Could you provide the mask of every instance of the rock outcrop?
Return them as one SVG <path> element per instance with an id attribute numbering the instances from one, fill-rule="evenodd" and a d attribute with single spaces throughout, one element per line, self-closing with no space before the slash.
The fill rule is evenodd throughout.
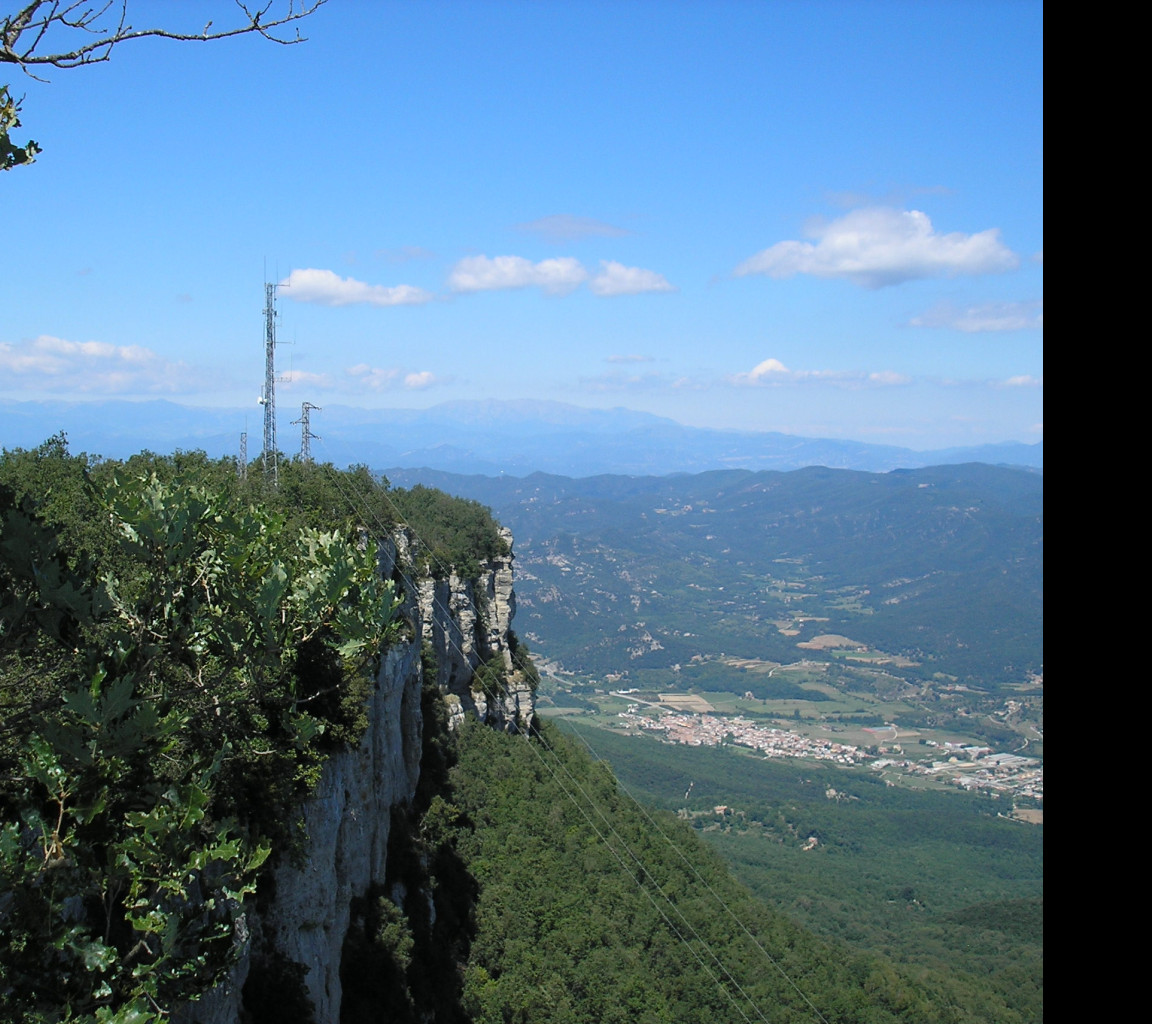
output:
<path id="1" fill-rule="evenodd" d="M 529 722 L 534 711 L 534 693 L 516 674 L 509 637 L 515 610 L 510 530 L 501 530 L 510 554 L 492 559 L 477 580 L 465 580 L 453 573 L 444 578 L 425 577 L 417 582 L 422 638 L 437 654 L 437 683 L 445 695 L 454 722 L 470 712 L 496 727 L 515 728 L 519 722 Z M 473 688 L 475 669 L 496 658 L 508 678 L 498 694 Z"/>
<path id="2" fill-rule="evenodd" d="M 384 653 L 370 701 L 367 730 L 356 749 L 335 753 L 325 764 L 319 784 L 300 812 L 308 836 L 302 855 L 280 862 L 245 918 L 237 938 L 246 951 L 227 980 L 176 1017 L 187 1024 L 235 1024 L 241 1019 L 245 982 L 270 957 L 302 978 L 317 1024 L 338 1024 L 341 1004 L 340 962 L 353 900 L 385 882 L 392 809 L 411 802 L 419 779 L 423 721 L 421 702 L 423 676 L 422 653 L 430 646 L 439 685 L 454 716 L 471 711 L 498 727 L 514 728 L 534 715 L 534 692 L 514 673 L 509 632 L 515 611 L 510 533 L 504 531 L 510 554 L 485 564 L 477 579 L 413 577 L 412 537 L 404 531 L 381 549 L 381 573 L 395 580 L 403 594 L 404 636 Z M 506 687 L 490 697 L 472 692 L 473 672 L 494 657 L 501 659 L 509 678 Z"/>

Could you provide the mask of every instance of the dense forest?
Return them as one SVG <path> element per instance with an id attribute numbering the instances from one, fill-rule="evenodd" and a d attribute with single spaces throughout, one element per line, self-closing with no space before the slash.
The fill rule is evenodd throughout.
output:
<path id="1" fill-rule="evenodd" d="M 485 558 L 507 552 L 507 543 L 486 508 L 423 488 L 393 489 L 367 472 L 283 460 L 276 488 L 258 470 L 192 453 L 114 461 L 72 455 L 60 436 L 32 451 L 5 451 L 0 459 L 0 1020 L 142 1022 L 162 1020 L 217 981 L 237 955 L 234 932 L 241 909 L 260 898 L 272 864 L 306 855 L 298 812 L 331 752 L 355 743 L 365 728 L 365 698 L 379 653 L 412 628 L 399 611 L 404 581 L 379 577 L 376 543 L 401 523 L 422 539 L 413 552 L 415 571 L 473 573 Z M 740 887 L 687 823 L 632 802 L 610 771 L 548 725 L 506 735 L 469 720 L 452 733 L 435 680 L 435 651 L 425 649 L 421 777 L 415 800 L 393 812 L 386 885 L 357 899 L 342 955 L 343 1021 L 628 1022 L 814 1021 L 866 1024 L 1037 1020 L 1040 999 L 1007 999 L 1003 986 L 892 961 L 842 936 L 818 935 L 767 902 Z M 252 971 L 245 1003 L 250 1022 L 312 1019 L 303 964 L 295 975 Z M 956 907 L 956 926 L 981 925 L 974 908 Z"/>
<path id="2" fill-rule="evenodd" d="M 876 1024 L 883 1022 L 1024 1022 L 1042 1019 L 1040 1004 L 1031 994 L 1009 996 L 977 976 L 896 964 L 879 954 L 815 935 L 739 886 L 689 825 L 665 811 L 647 809 L 622 792 L 606 762 L 599 762 L 547 723 L 532 736 L 501 734 L 474 723 L 466 723 L 450 747 L 444 783 L 424 814 L 402 833 L 409 838 L 390 884 L 409 896 L 397 907 L 382 892 L 366 911 L 344 979 L 351 1001 L 344 1019 L 355 1024 L 381 1019 L 416 1022 L 431 1012 L 437 1021 L 512 1022 L 686 1022 L 753 1021 Z M 463 967 L 456 980 L 441 969 L 446 948 Z"/>
<path id="3" fill-rule="evenodd" d="M 807 761 L 759 758 L 735 747 L 671 747 L 650 739 L 624 736 L 566 719 L 562 728 L 576 736 L 579 746 L 610 762 L 625 791 L 643 802 L 679 813 L 756 895 L 814 933 L 862 952 L 883 953 L 931 987 L 984 990 L 1029 1021 L 1043 1017 L 1043 825 L 1027 825 L 1004 816 L 1002 801 L 985 794 L 920 790 L 888 785 L 880 774 Z"/>
<path id="4" fill-rule="evenodd" d="M 522 478 L 396 471 L 490 505 L 516 536 L 520 568 L 521 632 L 539 634 L 541 655 L 580 675 L 663 672 L 718 653 L 788 663 L 800 657 L 831 660 L 829 653 L 796 648 L 822 633 L 839 634 L 903 660 L 888 669 L 917 688 L 950 679 L 989 694 L 1017 685 L 1043 668 L 1043 475 L 1017 469 L 970 464 L 876 473 L 810 467 L 789 472 L 733 470 L 659 477 L 601 476 L 575 480 L 538 473 Z"/>
<path id="5" fill-rule="evenodd" d="M 393 491 L 366 472 L 283 460 L 275 488 L 254 463 L 250 472 L 196 452 L 163 457 L 145 453 L 122 462 L 71 455 L 62 435 L 31 451 L 4 451 L 0 471 L 0 1019 L 146 1020 L 195 995 L 219 976 L 233 954 L 232 930 L 244 898 L 254 892 L 262 866 L 299 849 L 296 807 L 312 788 L 328 752 L 357 742 L 365 727 L 365 699 L 378 655 L 402 629 L 397 586 L 379 575 L 376 542 L 402 522 L 434 543 L 416 553 L 444 573 L 458 560 L 473 572 L 485 553 L 507 549 L 489 513 L 477 504 L 423 492 Z"/>

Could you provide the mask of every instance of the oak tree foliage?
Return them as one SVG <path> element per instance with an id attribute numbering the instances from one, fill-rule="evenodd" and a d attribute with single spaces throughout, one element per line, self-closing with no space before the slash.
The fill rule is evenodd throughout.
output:
<path id="1" fill-rule="evenodd" d="M 28 1020 L 154 1020 L 210 987 L 237 955 L 241 906 L 269 854 L 291 854 L 293 808 L 313 785 L 328 748 L 358 741 L 375 660 L 398 630 L 395 585 L 379 576 L 376 543 L 350 520 L 296 523 L 271 504 L 251 502 L 226 465 L 193 455 L 96 464 L 70 454 L 60 436 L 33 451 L 0 456 L 0 1018 Z"/>

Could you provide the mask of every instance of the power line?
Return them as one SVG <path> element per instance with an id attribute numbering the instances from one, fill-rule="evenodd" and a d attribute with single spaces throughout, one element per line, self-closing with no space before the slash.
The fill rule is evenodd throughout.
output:
<path id="1" fill-rule="evenodd" d="M 643 879 L 646 874 L 663 899 L 684 922 L 700 944 L 704 946 L 726 976 L 740 989 L 739 985 L 723 966 L 705 940 L 700 939 L 651 874 L 631 851 L 612 825 L 605 819 L 609 829 L 637 863 L 640 873 L 634 876 L 627 863 L 564 784 L 533 743 L 530 737 L 525 734 L 524 738 L 528 746 L 548 770 L 556 784 L 582 815 L 592 830 L 613 855 L 626 875 L 630 877 L 650 901 L 669 929 L 684 945 L 696 960 L 700 967 L 727 997 L 746 1022 L 751 1023 L 751 1019 L 721 980 L 712 971 L 697 949 L 688 940 L 659 904 L 650 890 L 644 886 Z M 751 1004 L 761 1020 L 768 1020 L 741 988 L 741 993 Z M 604 819 L 604 816 L 585 792 L 585 797 Z M 571 775 L 557 756 L 556 761 L 572 779 Z M 573 782 L 583 791 L 578 782 Z"/>
<path id="2" fill-rule="evenodd" d="M 631 801 L 640 811 L 658 834 L 670 845 L 680 858 L 728 915 L 739 927 L 757 949 L 804 1001 L 823 1024 L 828 1024 L 827 1020 L 811 1000 L 788 975 L 781 965 L 763 946 L 722 897 L 716 892 L 691 861 L 670 837 L 663 831 L 644 806 L 617 777 L 615 782 Z M 571 734 L 576 736 L 584 745 L 592 756 L 599 761 L 606 761 L 578 730 L 573 730 Z"/>
<path id="3" fill-rule="evenodd" d="M 300 419 L 292 421 L 293 425 L 301 424 L 301 448 L 300 455 L 301 461 L 307 463 L 312 461 L 310 444 L 310 440 L 320 440 L 319 436 L 312 433 L 310 429 L 310 411 L 322 411 L 321 407 L 306 401 L 302 403 Z"/>
<path id="4" fill-rule="evenodd" d="M 639 885 L 671 930 L 689 949 L 708 975 L 725 993 L 746 1021 L 751 1021 L 733 995 L 702 959 L 699 953 L 659 906 L 651 892 L 643 886 L 643 875 L 647 875 L 664 900 L 695 938 L 707 951 L 720 970 L 754 1009 L 761 1020 L 768 1020 L 723 964 L 707 942 L 697 934 L 637 855 L 628 845 L 604 813 L 573 777 L 556 754 L 545 743 L 544 748 L 550 750 L 556 762 L 565 772 L 636 864 L 641 875 L 634 877 L 626 862 L 598 828 L 576 798 L 564 785 L 525 731 L 524 738 L 529 747 L 549 770 L 557 784 L 588 822 L 601 841 L 605 844 L 627 874 Z M 642 811 L 650 824 L 674 849 L 712 896 L 738 924 L 760 952 L 804 1001 L 823 1024 L 827 1024 L 827 1020 L 807 995 L 803 992 L 708 883 L 685 855 L 658 826 L 630 792 L 617 780 L 628 796 Z M 399 520 L 428 551 L 430 557 L 444 572 L 449 570 L 424 543 L 418 532 L 407 522 L 385 488 L 381 493 Z M 373 510 L 365 497 L 358 494 L 361 506 L 383 531 L 388 527 Z M 443 637 L 467 665 L 470 660 L 446 631 Z M 403 571 L 397 562 L 398 572 L 414 593 L 418 592 L 413 581 Z M 347 501 L 349 496 L 340 485 L 340 479 L 333 466 L 333 480 Z M 441 610 L 450 618 L 450 610 L 441 604 Z M 593 755 L 602 760 L 585 741 Z M 355 493 L 355 485 L 350 481 L 350 485 Z M 437 602 L 433 596 L 433 609 Z"/>
<path id="5" fill-rule="evenodd" d="M 647 875 L 652 884 L 695 941 L 705 948 L 718 969 L 728 981 L 753 1008 L 759 1018 L 767 1023 L 766 1017 L 736 979 L 720 960 L 706 939 L 702 938 L 661 886 L 652 873 L 618 831 L 613 823 L 553 750 L 546 744 L 541 745 L 552 754 L 555 761 L 588 803 L 594 809 L 610 832 L 635 863 L 640 874 L 636 881 L 642 886 L 643 877 Z M 745 1019 L 749 1019 L 731 994 L 697 954 L 697 958 L 701 966 L 726 993 Z M 661 912 L 669 926 L 680 936 L 680 930 Z M 683 942 L 696 954 L 691 944 L 681 935 Z M 532 749 L 544 760 L 533 745 Z"/>

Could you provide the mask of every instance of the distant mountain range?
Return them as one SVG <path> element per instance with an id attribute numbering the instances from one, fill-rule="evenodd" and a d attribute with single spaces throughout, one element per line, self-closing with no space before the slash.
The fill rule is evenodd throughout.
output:
<path id="1" fill-rule="evenodd" d="M 601 474 L 656 475 L 724 469 L 789 470 L 815 465 L 875 472 L 974 462 L 1043 470 L 1043 444 L 1015 443 L 925 451 L 853 441 L 799 437 L 781 433 L 708 429 L 685 426 L 667 418 L 623 408 L 599 411 L 556 402 L 487 400 L 446 403 L 423 410 L 379 409 L 328 406 L 312 415 L 313 457 L 342 467 L 362 463 L 374 469 L 425 468 L 453 473 L 524 476 L 537 471 L 579 478 Z M 237 455 L 242 431 L 247 430 L 249 459 L 262 451 L 262 415 L 259 409 L 190 407 L 167 401 L 20 402 L 5 400 L 0 401 L 0 448 L 30 448 L 63 429 L 72 450 L 121 459 L 144 448 L 160 453 L 200 449 L 215 457 Z M 284 425 L 296 411 L 282 401 L 277 445 L 291 456 L 300 450 L 299 428 Z"/>
<path id="2" fill-rule="evenodd" d="M 1043 476 L 1033 471 L 974 464 L 872 473 L 813 467 L 787 472 L 734 470 L 646 477 L 611 475 L 577 479 L 540 474 L 498 478 L 396 468 L 387 475 L 396 487 L 429 486 L 488 505 L 515 536 L 519 631 L 543 654 L 571 671 L 594 674 L 628 672 L 634 686 L 650 672 L 657 685 L 669 685 L 671 667 L 726 655 L 790 663 L 801 657 L 846 664 L 833 655 L 800 647 L 822 634 L 834 634 L 910 660 L 905 666 L 886 665 L 884 677 L 932 687 L 941 671 L 987 691 L 1020 683 L 1043 666 Z"/>

